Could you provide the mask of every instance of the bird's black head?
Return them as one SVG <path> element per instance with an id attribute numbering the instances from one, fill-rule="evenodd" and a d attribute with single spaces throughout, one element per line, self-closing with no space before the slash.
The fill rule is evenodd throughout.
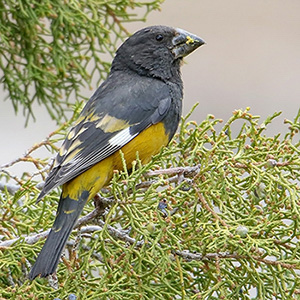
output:
<path id="1" fill-rule="evenodd" d="M 204 44 L 204 41 L 198 37 L 183 30 L 164 26 L 152 26 L 143 29 L 137 32 L 127 39 L 118 49 L 112 65 L 112 70 L 130 70 L 138 73 L 139 75 L 155 77 L 165 80 L 169 80 L 180 75 L 180 62 L 182 58 Z"/>

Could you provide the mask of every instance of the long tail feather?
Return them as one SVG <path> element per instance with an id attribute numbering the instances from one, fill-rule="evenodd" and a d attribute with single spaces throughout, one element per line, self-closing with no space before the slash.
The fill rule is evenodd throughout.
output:
<path id="1" fill-rule="evenodd" d="M 42 277 L 45 277 L 49 275 L 54 273 L 57 267 L 60 258 L 69 236 L 78 218 L 81 213 L 83 208 L 89 197 L 89 193 L 87 191 L 83 192 L 78 200 L 74 200 L 68 197 L 64 198 L 61 197 L 58 207 L 57 214 L 54 224 L 42 249 L 36 260 L 36 261 L 28 276 L 30 280 L 32 280 L 39 275 Z"/>

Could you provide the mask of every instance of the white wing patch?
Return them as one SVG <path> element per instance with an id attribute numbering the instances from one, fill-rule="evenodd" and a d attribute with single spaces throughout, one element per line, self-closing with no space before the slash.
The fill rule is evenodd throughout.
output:
<path id="1" fill-rule="evenodd" d="M 134 134 L 135 135 L 130 134 L 130 127 L 124 129 L 114 136 L 109 140 L 109 144 L 114 147 L 121 147 L 128 143 L 131 140 L 136 136 L 137 136 L 138 133 Z"/>

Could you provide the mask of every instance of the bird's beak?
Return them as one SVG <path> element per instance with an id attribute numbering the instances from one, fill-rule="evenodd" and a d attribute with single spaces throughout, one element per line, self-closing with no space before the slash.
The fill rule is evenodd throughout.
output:
<path id="1" fill-rule="evenodd" d="M 175 36 L 172 40 L 173 47 L 172 50 L 173 55 L 174 53 L 175 59 L 187 56 L 189 54 L 205 43 L 201 38 L 184 30 L 177 28 L 176 31 Z"/>

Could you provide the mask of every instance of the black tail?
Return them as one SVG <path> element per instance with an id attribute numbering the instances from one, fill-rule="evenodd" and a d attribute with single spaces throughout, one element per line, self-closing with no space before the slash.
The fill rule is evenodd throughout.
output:
<path id="1" fill-rule="evenodd" d="M 89 196 L 89 192 L 83 192 L 78 200 L 74 200 L 68 197 L 60 199 L 58 207 L 57 214 L 54 224 L 44 245 L 40 253 L 37 258 L 35 263 L 28 276 L 31 281 L 40 274 L 42 278 L 49 275 L 54 273 L 56 269 L 63 250 L 70 234 L 78 218 L 81 213 L 84 206 L 87 201 Z"/>

